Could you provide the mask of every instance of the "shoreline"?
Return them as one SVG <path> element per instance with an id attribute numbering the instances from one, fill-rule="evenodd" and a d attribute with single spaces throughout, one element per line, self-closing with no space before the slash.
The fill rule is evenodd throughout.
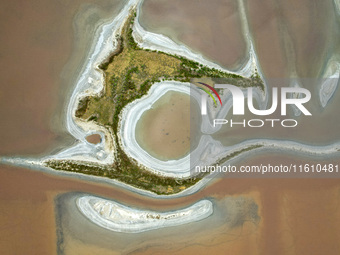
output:
<path id="1" fill-rule="evenodd" d="M 103 164 L 110 164 L 115 161 L 114 154 L 115 145 L 113 137 L 105 128 L 90 122 L 84 122 L 74 118 L 74 114 L 77 108 L 80 99 L 90 95 L 97 95 L 101 93 L 104 87 L 104 72 L 98 67 L 107 61 L 113 53 L 117 51 L 119 43 L 116 36 L 121 32 L 122 26 L 128 15 L 129 10 L 133 7 L 140 8 L 142 1 L 138 1 L 131 0 L 114 20 L 108 24 L 103 24 L 99 31 L 100 34 L 96 44 L 86 67 L 78 82 L 70 100 L 67 111 L 67 129 L 79 142 L 75 146 L 66 149 L 55 155 L 45 157 L 44 160 L 55 159 L 59 159 L 80 160 Z M 192 60 L 197 60 L 207 66 L 233 74 L 239 74 L 249 76 L 257 70 L 254 50 L 251 45 L 250 57 L 248 62 L 238 71 L 234 72 L 223 68 L 212 62 L 205 60 L 203 56 L 192 52 L 184 46 L 178 45 L 169 39 L 161 35 L 151 34 L 143 29 L 139 24 L 138 19 L 139 11 L 137 11 L 137 16 L 133 28 L 133 35 L 139 46 L 140 47 L 152 50 L 155 44 L 164 52 L 172 54 L 178 55 L 178 49 L 184 49 L 180 54 Z M 98 129 L 103 142 L 95 146 L 86 142 L 86 136 L 91 134 L 98 133 Z M 109 48 L 105 46 L 113 40 L 113 47 Z M 161 167 L 158 167 L 157 173 L 161 173 Z M 86 77 L 89 84 L 87 87 L 85 83 Z M 151 163 L 147 169 L 152 171 Z M 144 37 L 142 36 L 147 35 L 144 39 L 136 39 Z M 121 142 L 121 135 L 117 137 Z M 103 47 L 101 42 L 105 42 Z M 161 37 L 160 43 L 157 43 Z M 120 120 L 123 119 L 120 114 Z M 148 41 L 148 45 L 144 44 Z M 91 66 L 93 70 L 89 70 Z M 182 176 L 188 176 L 187 174 Z"/>
<path id="2" fill-rule="evenodd" d="M 110 144 L 113 138 L 108 132 L 104 132 L 104 127 L 101 129 L 99 125 L 95 125 L 89 122 L 82 122 L 75 119 L 74 114 L 77 108 L 79 100 L 86 96 L 100 94 L 104 87 L 105 80 L 104 73 L 99 67 L 103 62 L 104 64 L 117 49 L 118 41 L 116 37 L 122 29 L 122 25 L 127 18 L 130 8 L 140 8 L 142 0 L 130 0 L 116 17 L 110 23 L 104 23 L 98 27 L 93 46 L 90 54 L 89 61 L 85 66 L 83 73 L 80 75 L 69 102 L 66 113 L 67 119 L 66 123 L 67 129 L 79 142 L 76 146 L 68 148 L 54 155 L 45 157 L 44 159 L 50 159 L 57 158 L 62 155 L 62 159 L 74 159 L 76 158 L 86 160 L 82 156 L 82 151 L 87 153 L 87 160 L 98 163 L 111 164 L 114 160 L 114 156 L 111 149 L 115 147 L 114 141 L 111 146 L 107 146 L 105 140 L 107 139 Z M 250 57 L 247 63 L 238 71 L 231 71 L 205 59 L 202 55 L 191 52 L 190 49 L 175 43 L 168 38 L 157 34 L 151 34 L 143 29 L 138 22 L 139 10 L 137 13 L 133 28 L 133 36 L 140 47 L 152 50 L 154 45 L 158 42 L 159 36 L 163 39 L 166 38 L 165 40 L 156 45 L 163 51 L 172 54 L 178 55 L 178 48 L 185 49 L 182 55 L 191 60 L 198 61 L 209 67 L 212 67 L 222 71 L 247 77 L 254 73 L 255 70 L 259 70 L 256 64 L 256 55 L 251 44 L 250 49 Z M 86 136 L 95 133 L 99 130 L 103 142 L 95 148 L 86 142 Z M 97 152 L 99 146 L 102 156 L 98 157 Z M 148 35 L 146 38 L 138 40 L 137 38 L 143 38 L 144 33 Z M 168 45 L 173 46 L 169 48 Z"/>
<path id="3" fill-rule="evenodd" d="M 94 45 L 91 49 L 89 61 L 85 66 L 83 73 L 81 74 L 70 99 L 67 109 L 66 115 L 67 121 L 66 125 L 68 130 L 78 141 L 76 145 L 65 149 L 54 155 L 45 157 L 35 161 L 34 164 L 41 165 L 46 159 L 59 159 L 84 160 L 92 162 L 108 164 L 114 162 L 113 147 L 108 147 L 109 140 L 108 138 L 112 137 L 110 133 L 105 133 L 105 127 L 100 133 L 102 138 L 102 142 L 96 145 L 90 144 L 86 141 L 86 137 L 90 134 L 97 133 L 101 126 L 88 122 L 81 123 L 79 120 L 74 121 L 74 113 L 77 107 L 78 100 L 86 95 L 101 93 L 104 83 L 103 73 L 98 67 L 116 48 L 111 44 L 117 43 L 116 36 L 120 31 L 122 22 L 126 19 L 130 7 L 135 6 L 139 9 L 141 2 L 130 0 L 119 14 L 109 23 L 104 23 L 99 26 L 94 41 Z M 272 147 L 290 151 L 300 151 L 308 153 L 311 155 L 316 154 L 327 155 L 339 152 L 340 142 L 325 146 L 311 146 L 291 141 L 285 141 L 265 139 L 257 139 L 248 141 L 228 147 L 224 147 L 217 141 L 209 140 L 209 136 L 204 136 L 204 143 L 211 148 L 214 147 L 214 153 L 215 157 L 211 158 L 209 162 L 214 163 L 216 159 L 221 158 L 241 148 L 247 148 L 247 146 L 260 144 L 263 145 L 263 149 Z M 169 38 L 144 31 L 139 24 L 138 19 L 139 12 L 137 12 L 137 18 L 134 27 L 141 27 L 132 31 L 139 45 L 143 47 L 143 43 L 151 45 L 155 44 L 161 47 L 163 42 L 163 47 L 171 52 L 171 50 L 178 52 L 178 47 L 188 54 L 188 59 L 194 59 L 200 56 L 199 62 L 204 59 L 201 55 L 192 53 L 188 48 L 172 42 Z M 250 58 L 246 65 L 248 71 L 255 67 L 260 67 L 257 63 L 257 59 L 248 30 L 247 37 L 250 41 Z M 264 106 L 268 100 L 268 96 L 265 96 L 267 88 L 265 83 L 265 94 L 257 92 L 257 99 L 261 98 L 265 100 L 261 102 Z M 125 185 L 135 192 L 137 188 L 126 184 Z M 191 187 L 201 186 L 198 183 L 204 183 L 204 179 Z M 207 67 L 210 63 L 214 68 L 216 64 L 208 61 Z M 242 153 L 235 158 L 238 158 L 248 154 Z M 224 69 L 218 68 L 231 73 L 236 73 Z M 239 72 L 247 73 L 244 68 Z M 323 149 L 327 149 L 328 152 L 324 154 Z M 6 162 L 6 157 L 0 161 Z M 130 104 L 125 107 L 123 113 L 128 107 Z M 206 127 L 206 132 L 208 132 L 209 127 Z M 245 8 L 242 6 L 242 14 Z M 176 194 L 184 194 L 184 191 Z M 96 177 L 92 177 L 103 179 L 102 177 Z M 123 137 L 118 136 L 120 140 Z M 177 178 L 181 175 L 175 175 Z M 144 39 L 143 35 L 147 35 Z M 16 164 L 13 160 L 12 164 Z M 261 148 L 256 149 L 261 151 Z M 334 93 L 336 89 L 331 92 Z M 258 73 L 262 76 L 261 72 Z"/>
<path id="4" fill-rule="evenodd" d="M 187 172 L 190 162 L 190 154 L 177 160 L 171 160 L 163 161 L 152 156 L 139 145 L 136 139 L 135 130 L 138 120 L 144 112 L 151 108 L 153 103 L 155 102 L 165 94 L 170 91 L 174 91 L 190 95 L 189 83 L 186 83 L 174 81 L 164 81 L 159 83 L 155 83 L 147 94 L 141 98 L 134 101 L 126 106 L 122 111 L 118 128 L 119 130 L 118 138 L 122 149 L 131 157 L 136 160 L 148 170 L 160 175 L 172 177 L 187 177 L 191 174 Z M 138 111 L 137 108 L 143 109 Z"/>
<path id="5" fill-rule="evenodd" d="M 211 201 L 207 200 L 201 200 L 185 208 L 174 211 L 162 212 L 152 211 L 139 209 L 126 206 L 115 201 L 88 195 L 77 197 L 76 201 L 77 207 L 82 214 L 89 220 L 95 224 L 111 231 L 127 233 L 138 233 L 163 228 L 176 226 L 191 223 L 205 219 L 213 213 L 213 205 Z"/>
<path id="6" fill-rule="evenodd" d="M 123 182 L 117 180 L 79 173 L 71 172 L 60 170 L 56 170 L 46 166 L 39 160 L 30 158 L 30 159 L 17 158 L 13 157 L 2 157 L 0 160 L 0 164 L 12 165 L 14 166 L 23 167 L 34 171 L 38 171 L 61 176 L 70 176 L 78 179 L 105 184 L 115 185 L 116 187 L 120 187 L 128 190 L 134 193 L 158 199 L 169 199 L 187 196 L 197 192 L 203 188 L 219 174 L 218 171 L 203 178 L 194 185 L 178 193 L 166 195 L 159 195 L 147 190 L 137 188 Z M 255 149 L 257 154 L 261 154 L 266 151 L 281 153 L 287 153 L 294 152 L 302 153 L 303 157 L 323 156 L 324 155 L 331 157 L 339 155 L 340 157 L 340 142 L 325 146 L 307 146 L 298 143 L 276 140 L 278 141 L 268 140 L 264 141 L 258 140 L 253 140 L 242 143 L 242 144 L 233 146 L 228 152 L 228 154 L 253 145 L 262 145 L 262 147 Z M 231 164 L 237 163 L 252 152 L 250 151 L 246 151 L 221 164 L 222 165 L 226 163 Z M 216 163 L 220 158 L 215 158 Z M 285 146 L 282 146 L 284 142 Z M 307 147 L 310 149 L 305 149 Z"/>

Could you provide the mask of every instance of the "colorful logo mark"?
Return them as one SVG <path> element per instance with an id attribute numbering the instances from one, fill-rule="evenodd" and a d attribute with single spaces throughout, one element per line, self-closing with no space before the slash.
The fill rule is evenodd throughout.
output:
<path id="1" fill-rule="evenodd" d="M 201 82 L 196 82 L 210 89 L 217 97 L 222 107 L 222 102 L 220 97 L 216 90 L 211 86 L 205 83 Z M 215 106 L 217 106 L 217 103 L 211 92 L 209 90 L 199 87 L 198 88 L 204 91 L 208 94 L 209 94 L 212 99 L 213 99 Z"/>

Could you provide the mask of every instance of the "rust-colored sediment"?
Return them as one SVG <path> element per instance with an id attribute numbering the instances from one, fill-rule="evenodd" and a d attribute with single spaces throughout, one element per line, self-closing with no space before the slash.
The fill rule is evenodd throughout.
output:
<path id="1" fill-rule="evenodd" d="M 90 135 L 86 137 L 86 139 L 89 143 L 96 144 L 100 143 L 101 141 L 101 136 L 98 134 L 92 134 L 94 135 Z"/>
<path id="2" fill-rule="evenodd" d="M 180 92 L 168 92 L 154 103 L 152 108 L 143 113 L 136 126 L 136 140 L 142 147 L 144 149 L 153 156 L 163 159 L 163 160 L 176 159 L 183 157 L 189 152 L 190 148 L 190 96 Z"/>
<path id="3" fill-rule="evenodd" d="M 148 0 L 143 2 L 141 19 L 141 23 L 147 30 L 158 33 L 164 34 L 174 40 L 185 44 L 194 50 L 199 52 L 208 58 L 226 67 L 233 68 L 241 63 L 247 55 L 246 42 L 242 33 L 241 18 L 238 9 L 237 1 L 227 0 L 198 1 L 194 0 L 189 0 L 185 1 L 177 0 L 168 1 L 164 0 Z"/>
<path id="4" fill-rule="evenodd" d="M 85 15 L 89 15 L 92 5 L 92 11 L 104 17 L 118 11 L 124 1 L 118 0 L 89 0 L 87 7 L 83 5 L 84 1 L 78 0 L 67 2 L 60 2 L 52 0 L 30 2 L 19 0 L 1 2 L 0 12 L 0 29 L 2 36 L 0 58 L 0 111 L 1 121 L 0 128 L 1 138 L 0 155 L 31 155 L 45 153 L 72 141 L 69 135 L 65 134 L 63 123 L 64 115 L 63 110 L 69 98 L 67 91 L 73 87 L 73 83 L 79 74 L 79 67 L 83 65 L 84 58 L 93 39 L 92 33 L 85 33 L 75 36 L 74 32 L 75 16 L 80 7 L 84 7 Z M 92 29 L 88 18 L 83 21 L 87 25 L 86 29 Z M 73 45 L 76 36 L 78 45 Z M 71 64 L 65 69 L 65 63 Z M 105 7 L 100 8 L 99 3 Z"/>
<path id="5" fill-rule="evenodd" d="M 226 230 L 216 230 L 220 237 L 213 241 L 203 232 L 196 234 L 201 243 L 188 242 L 186 246 L 152 246 L 135 254 L 149 254 L 153 252 L 164 254 L 225 254 L 229 252 L 236 254 L 294 254 L 298 255 L 311 254 L 339 254 L 340 250 L 338 244 L 340 228 L 340 214 L 338 206 L 339 201 L 340 181 L 335 179 L 314 179 L 310 180 L 298 179 L 222 179 L 212 184 L 200 192 L 187 197 L 168 200 L 162 200 L 147 198 L 113 187 L 77 180 L 73 178 L 64 178 L 23 169 L 2 166 L 0 170 L 0 196 L 1 204 L 0 223 L 1 227 L 0 234 L 4 237 L 0 241 L 1 250 L 5 250 L 10 254 L 51 254 L 56 248 L 53 198 L 55 194 L 71 191 L 82 191 L 114 199 L 124 203 L 159 210 L 165 210 L 190 203 L 208 196 L 218 199 L 228 196 L 241 196 L 253 198 L 259 207 L 259 213 L 261 220 L 258 225 L 246 222 L 242 227 Z M 72 248 L 75 253 L 83 248 L 85 244 L 79 243 Z M 91 252 L 97 252 L 103 248 L 91 244 Z"/>

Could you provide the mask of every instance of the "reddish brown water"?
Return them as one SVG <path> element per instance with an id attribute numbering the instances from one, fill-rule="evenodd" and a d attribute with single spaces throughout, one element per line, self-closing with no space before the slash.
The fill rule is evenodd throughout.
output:
<path id="1" fill-rule="evenodd" d="M 104 184 L 97 184 L 70 178 L 59 177 L 23 169 L 2 166 L 0 170 L 0 198 L 1 202 L 0 225 L 0 230 L 2 238 L 0 242 L 1 250 L 5 250 L 10 254 L 52 254 L 56 249 L 54 219 L 53 199 L 56 194 L 72 191 L 80 191 L 110 198 L 130 205 L 159 210 L 165 210 L 188 204 L 208 196 L 219 200 L 225 197 L 236 197 L 240 196 L 252 198 L 258 204 L 261 220 L 258 225 L 244 223 L 242 227 L 209 229 L 206 234 L 202 229 L 192 241 L 190 236 L 185 236 L 189 241 L 183 245 L 182 241 L 176 240 L 176 234 L 171 245 L 165 240 L 160 240 L 149 247 L 145 246 L 138 254 L 163 253 L 188 254 L 213 252 L 217 254 L 224 254 L 228 251 L 237 254 L 339 254 L 338 240 L 340 227 L 338 205 L 339 201 L 340 181 L 328 179 L 223 179 L 216 181 L 200 192 L 184 198 L 165 200 L 150 199 Z M 90 247 L 86 255 L 105 249 L 95 244 L 87 244 L 71 239 L 70 254 L 76 254 L 86 247 Z M 158 232 L 147 234 L 150 239 L 155 239 Z M 207 233 L 217 237 L 212 241 Z M 87 230 L 87 223 L 79 228 Z M 276 158 L 283 160 L 288 160 L 284 156 Z M 270 159 L 262 162 L 266 163 L 274 161 Z"/>
<path id="2" fill-rule="evenodd" d="M 143 10 L 140 21 L 143 26 L 150 31 L 163 34 L 178 42 L 183 43 L 192 49 L 201 53 L 206 57 L 227 67 L 232 68 L 236 68 L 243 60 L 247 56 L 245 40 L 241 28 L 241 20 L 238 8 L 237 1 L 224 0 L 202 1 L 197 1 L 193 0 L 185 1 L 148 0 L 143 2 Z"/>
<path id="3" fill-rule="evenodd" d="M 0 16 L 0 29 L 1 33 L 0 48 L 0 111 L 1 119 L 0 130 L 1 138 L 0 155 L 42 154 L 66 143 L 70 144 L 72 140 L 65 132 L 63 126 L 65 116 L 63 110 L 74 82 L 92 41 L 91 33 L 98 22 L 98 18 L 90 16 L 96 12 L 104 19 L 110 15 L 115 15 L 122 5 L 117 1 L 100 1 L 102 9 L 94 5 L 98 0 L 87 1 L 92 2 L 85 5 L 82 0 L 72 1 L 30 1 L 14 0 L 1 3 Z M 73 32 L 73 25 L 81 29 L 75 38 Z M 83 13 L 82 19 L 75 15 L 81 6 Z M 83 33 L 86 27 L 88 33 Z M 68 67 L 64 67 L 68 61 Z"/>
<path id="4" fill-rule="evenodd" d="M 0 249 L 2 254 L 53 254 L 57 251 L 54 199 L 57 194 L 73 191 L 79 191 L 110 198 L 129 205 L 158 210 L 168 210 L 187 205 L 207 197 L 212 197 L 218 202 L 225 198 L 242 196 L 253 199 L 258 206 L 261 219 L 258 224 L 247 222 L 232 228 L 223 223 L 219 229 L 203 225 L 193 236 L 179 235 L 186 227 L 163 231 L 152 232 L 134 237 L 135 242 L 146 237 L 148 241 L 136 247 L 128 247 L 135 254 L 292 254 L 300 255 L 321 254 L 334 255 L 339 253 L 340 214 L 339 209 L 340 180 L 335 179 L 225 179 L 217 180 L 199 192 L 188 197 L 167 200 L 151 199 L 110 185 L 84 181 L 69 177 L 61 177 L 18 168 L 0 166 Z M 37 2 L 16 0 L 3 2 L 0 11 L 1 48 L 0 56 L 1 88 L 0 92 L 1 136 L 0 155 L 44 153 L 68 141 L 61 128 L 62 106 L 84 59 L 90 43 L 97 15 L 90 15 L 94 5 L 81 5 L 87 18 L 75 17 L 82 30 L 72 39 L 72 24 L 74 16 L 82 1 L 41 1 Z M 287 74 L 292 59 L 286 59 L 286 49 L 280 45 L 291 43 L 297 56 L 296 68 L 300 74 L 318 73 L 326 46 L 333 45 L 326 26 L 332 18 L 329 2 L 315 1 L 296 3 L 291 2 L 279 3 L 292 41 L 283 41 L 277 27 L 282 19 L 277 4 L 271 1 L 247 1 L 251 25 L 264 74 L 272 78 Z M 190 30 L 199 32 L 178 37 L 210 57 L 228 66 L 234 66 L 245 54 L 241 35 L 230 32 L 236 38 L 221 37 L 222 44 L 218 36 L 220 27 L 214 25 L 218 19 L 205 28 L 199 20 L 207 13 L 209 18 L 220 11 L 217 7 L 206 10 L 208 1 L 200 4 L 183 3 L 183 8 L 173 5 L 176 11 L 170 12 L 167 8 L 150 1 L 155 19 L 164 16 L 165 22 L 170 22 L 170 16 L 180 17 L 176 27 L 171 32 L 181 28 L 180 34 Z M 93 242 L 84 243 L 69 235 L 67 254 L 121 254 L 117 249 L 108 250 Z M 271 155 L 247 160 L 248 164 L 275 162 L 292 162 L 292 156 Z M 110 1 L 99 1 L 102 10 L 97 18 L 106 17 L 118 7 Z M 224 8 L 221 12 L 223 22 L 231 21 L 231 27 L 238 31 L 237 15 L 230 15 L 230 19 L 224 19 Z M 166 238 L 159 238 L 160 234 L 167 231 L 174 234 Z M 79 226 L 80 230 L 88 230 L 89 222 Z M 236 5 L 230 2 L 227 9 L 234 10 Z M 194 22 L 184 18 L 189 12 Z M 216 45 L 216 49 L 209 49 L 210 42 Z M 228 40 L 230 47 L 220 48 Z M 320 21 L 316 31 L 312 25 Z M 309 50 L 316 50 L 316 55 L 309 54 Z M 325 39 L 320 39 L 323 33 L 327 34 Z M 78 40 L 77 47 L 71 43 Z M 210 40 L 206 45 L 203 39 Z M 305 25 L 310 29 L 304 30 Z"/>
<path id="5" fill-rule="evenodd" d="M 265 75 L 272 78 L 287 77 L 288 73 L 296 70 L 299 76 L 305 78 L 313 78 L 318 77 L 327 58 L 327 49 L 337 49 L 339 37 L 334 35 L 337 31 L 332 1 L 302 0 L 304 1 L 295 1 L 291 0 L 287 1 L 255 0 L 246 2 L 250 27 L 255 40 L 255 48 Z"/>
<path id="6" fill-rule="evenodd" d="M 181 158 L 188 154 L 190 149 L 190 96 L 183 93 L 170 91 L 166 93 L 155 102 L 152 106 L 152 108 L 144 112 L 138 121 L 136 127 L 136 139 L 140 146 L 150 154 L 155 157 L 164 160 L 176 159 Z"/>
<path id="7" fill-rule="evenodd" d="M 97 144 L 101 142 L 101 136 L 98 134 L 92 134 L 94 135 L 90 135 L 86 137 L 86 140 L 90 143 Z"/>

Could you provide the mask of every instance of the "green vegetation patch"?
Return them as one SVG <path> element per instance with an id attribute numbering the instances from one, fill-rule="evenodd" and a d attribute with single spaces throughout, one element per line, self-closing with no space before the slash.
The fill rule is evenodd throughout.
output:
<path id="1" fill-rule="evenodd" d="M 118 40 L 118 45 L 116 50 L 100 67 L 105 74 L 105 87 L 100 96 L 90 96 L 83 98 L 79 101 L 78 108 L 75 113 L 76 117 L 86 121 L 93 121 L 100 125 L 105 127 L 113 133 L 116 145 L 116 163 L 109 166 L 102 166 L 86 162 L 82 162 L 59 160 L 51 160 L 46 162 L 46 165 L 55 169 L 88 174 L 110 178 L 118 180 L 139 188 L 145 189 L 160 194 L 170 194 L 178 192 L 196 183 L 202 176 L 186 179 L 178 179 L 161 177 L 143 169 L 132 159 L 128 157 L 119 145 L 117 136 L 118 130 L 119 115 L 124 107 L 129 103 L 145 95 L 154 83 L 164 80 L 174 80 L 184 82 L 188 82 L 193 78 L 224 78 L 230 84 L 243 87 L 256 86 L 263 88 L 263 83 L 259 76 L 255 74 L 251 78 L 247 78 L 208 67 L 180 56 L 173 55 L 158 51 L 154 51 L 140 48 L 135 41 L 132 35 L 132 28 L 136 13 L 132 13 L 128 18 L 123 27 L 122 32 Z"/>
<path id="2" fill-rule="evenodd" d="M 150 191 L 160 195 L 163 194 L 172 194 L 177 193 L 193 185 L 202 179 L 203 175 L 187 178 L 177 179 L 169 177 L 160 176 L 149 171 L 140 168 L 135 164 L 128 164 L 123 167 L 115 165 L 109 166 L 81 161 L 61 160 L 50 160 L 46 162 L 46 165 L 57 170 L 61 170 L 71 172 L 76 172 L 96 176 L 105 177 L 117 180 L 141 189 Z"/>

